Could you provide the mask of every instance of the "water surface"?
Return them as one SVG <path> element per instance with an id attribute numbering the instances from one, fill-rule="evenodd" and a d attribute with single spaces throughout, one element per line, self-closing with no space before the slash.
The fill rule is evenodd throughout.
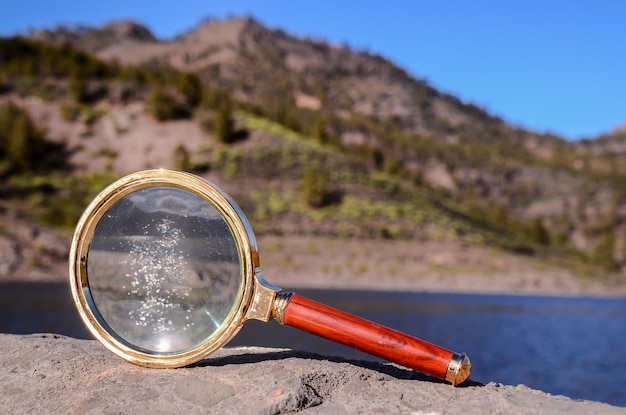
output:
<path id="1" fill-rule="evenodd" d="M 626 299 L 574 298 L 525 296 L 389 292 L 336 290 L 296 290 L 299 294 L 421 338 L 455 351 L 468 353 L 473 363 L 472 379 L 485 383 L 493 381 L 512 385 L 521 384 L 550 393 L 626 406 L 626 308 Z M 0 284 L 0 332 L 19 333 L 52 332 L 79 338 L 90 338 L 75 310 L 67 284 L 12 284 Z M 326 340 L 274 323 L 249 322 L 229 345 L 252 345 L 293 348 L 331 356 L 372 360 L 372 357 Z"/>

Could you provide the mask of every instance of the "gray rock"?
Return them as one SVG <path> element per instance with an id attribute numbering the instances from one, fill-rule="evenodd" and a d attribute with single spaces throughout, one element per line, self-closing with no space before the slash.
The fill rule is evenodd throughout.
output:
<path id="1" fill-rule="evenodd" d="M 0 236 L 0 277 L 5 277 L 9 275 L 16 268 L 19 263 L 19 259 L 18 250 L 15 242 L 9 238 L 4 236 Z"/>
<path id="2" fill-rule="evenodd" d="M 55 335 L 18 335 L 0 334 L 0 405 L 2 414 L 40 414 L 63 413 L 88 414 L 213 414 L 280 414 L 298 412 L 309 414 L 494 414 L 626 414 L 626 409 L 589 401 L 577 401 L 561 396 L 554 396 L 522 386 L 508 386 L 492 383 L 485 385 L 470 381 L 456 388 L 415 372 L 394 365 L 327 357 L 285 349 L 251 348 L 224 348 L 197 365 L 180 369 L 150 369 L 139 367 L 118 359 L 95 341 L 74 339 Z"/>

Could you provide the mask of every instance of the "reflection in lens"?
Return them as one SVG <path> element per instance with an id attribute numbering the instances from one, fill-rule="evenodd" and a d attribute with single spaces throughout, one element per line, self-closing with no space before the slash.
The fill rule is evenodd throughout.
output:
<path id="1" fill-rule="evenodd" d="M 160 186 L 144 188 L 126 195 L 108 210 L 97 225 L 89 250 L 87 270 L 90 291 L 97 309 L 108 326 L 120 337 L 133 346 L 149 352 L 176 353 L 198 346 L 218 330 L 236 303 L 241 284 L 239 255 L 235 240 L 226 222 L 211 204 L 193 193 L 173 187 Z"/>

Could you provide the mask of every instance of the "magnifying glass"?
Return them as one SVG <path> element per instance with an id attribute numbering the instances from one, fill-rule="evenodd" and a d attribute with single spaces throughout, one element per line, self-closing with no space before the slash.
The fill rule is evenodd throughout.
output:
<path id="1" fill-rule="evenodd" d="M 154 368 L 168 368 L 185 366 L 205 358 L 228 342 L 248 320 L 269 321 L 272 317 L 281 324 L 291 326 L 436 377 L 457 385 L 469 378 L 471 366 L 468 357 L 310 300 L 267 283 L 262 276 L 257 244 L 249 222 L 237 204 L 216 186 L 193 174 L 160 169 L 143 171 L 124 177 L 103 190 L 90 204 L 79 221 L 71 245 L 69 272 L 73 298 L 82 319 L 92 334 L 110 351 L 131 363 Z"/>

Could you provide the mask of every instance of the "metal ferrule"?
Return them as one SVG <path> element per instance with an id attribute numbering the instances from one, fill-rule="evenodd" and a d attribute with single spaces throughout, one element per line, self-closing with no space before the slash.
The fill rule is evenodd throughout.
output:
<path id="1" fill-rule="evenodd" d="M 283 325 L 284 321 L 286 308 L 294 294 L 293 292 L 288 292 L 280 291 L 276 296 L 273 307 L 272 312 L 272 316 L 279 324 Z"/>
<path id="2" fill-rule="evenodd" d="M 445 380 L 449 382 L 454 386 L 458 385 L 462 383 L 469 378 L 471 370 L 471 363 L 469 357 L 464 353 L 460 354 L 454 353 L 448 365 L 447 374 L 446 372 Z"/>

